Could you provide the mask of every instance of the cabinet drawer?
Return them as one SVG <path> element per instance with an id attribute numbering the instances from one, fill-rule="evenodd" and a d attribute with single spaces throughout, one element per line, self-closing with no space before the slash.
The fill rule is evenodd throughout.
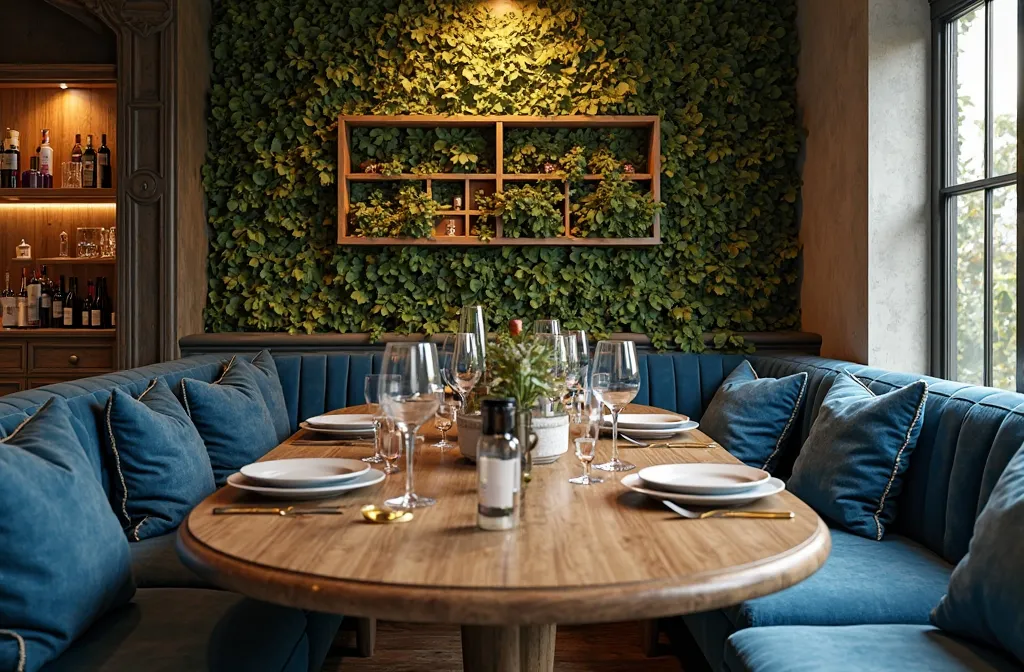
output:
<path id="1" fill-rule="evenodd" d="M 8 372 L 20 373 L 25 370 L 25 359 L 26 343 L 0 343 L 0 373 L 10 373 Z"/>
<path id="2" fill-rule="evenodd" d="M 93 373 L 113 370 L 115 355 L 113 344 L 91 343 L 70 343 L 68 344 L 29 344 L 29 372 L 54 372 L 73 375 L 75 371 L 83 371 Z"/>
<path id="3" fill-rule="evenodd" d="M 21 379 L 0 379 L 0 396 L 15 393 L 24 390 L 24 381 Z"/>

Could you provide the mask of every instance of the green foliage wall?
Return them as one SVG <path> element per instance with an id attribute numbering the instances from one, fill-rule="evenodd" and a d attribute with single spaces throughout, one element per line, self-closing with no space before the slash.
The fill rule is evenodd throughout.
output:
<path id="1" fill-rule="evenodd" d="M 494 326 L 508 318 L 556 316 L 599 333 L 630 331 L 648 333 L 658 346 L 700 350 L 704 332 L 716 331 L 722 344 L 736 331 L 785 329 L 798 327 L 797 153 L 801 137 L 796 115 L 796 0 L 552 0 L 497 16 L 480 0 L 215 0 L 211 47 L 214 55 L 208 157 L 204 172 L 211 237 L 207 328 L 212 331 L 434 332 L 452 329 L 460 304 L 484 303 Z M 337 116 L 341 114 L 659 114 L 662 119 L 662 246 L 652 248 L 344 248 L 337 246 Z"/>

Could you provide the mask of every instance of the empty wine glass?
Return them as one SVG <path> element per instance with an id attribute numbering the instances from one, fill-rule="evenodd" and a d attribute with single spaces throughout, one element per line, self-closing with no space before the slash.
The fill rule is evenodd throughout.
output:
<path id="1" fill-rule="evenodd" d="M 381 403 L 387 415 L 393 420 L 402 434 L 406 456 L 406 486 L 404 495 L 384 502 L 392 509 L 405 510 L 434 505 L 436 500 L 415 494 L 413 484 L 413 467 L 417 430 L 435 414 L 439 404 L 439 394 L 442 390 L 435 344 L 419 342 L 415 343 L 390 343 L 386 346 L 381 370 L 381 374 L 397 376 L 397 378 L 381 378 L 379 382 Z"/>
<path id="2" fill-rule="evenodd" d="M 542 343 L 550 350 L 550 373 L 556 384 L 555 396 L 546 398 L 543 410 L 545 416 L 553 415 L 555 402 L 561 399 L 565 385 L 567 370 L 566 337 L 558 334 L 543 333 L 533 335 L 537 341 Z"/>
<path id="3" fill-rule="evenodd" d="M 566 335 L 576 341 L 577 350 L 579 365 L 579 375 L 578 379 L 579 385 L 582 389 L 589 389 L 589 372 L 590 356 L 587 335 L 585 329 L 567 331 Z"/>
<path id="4" fill-rule="evenodd" d="M 462 307 L 460 314 L 459 333 L 472 333 L 476 335 L 478 339 L 480 358 L 483 365 L 486 365 L 487 329 L 482 306 L 476 305 L 467 305 Z"/>
<path id="5" fill-rule="evenodd" d="M 458 394 L 457 384 L 451 377 L 451 364 L 454 351 L 455 338 L 455 334 L 446 334 L 443 338 L 441 344 L 438 348 L 438 355 L 440 372 L 443 384 L 452 390 L 453 394 Z"/>
<path id="6" fill-rule="evenodd" d="M 383 471 L 387 476 L 402 471 L 396 464 L 401 455 L 402 443 L 400 434 L 396 431 L 390 418 L 384 417 L 381 427 L 380 453 L 385 463 Z"/>
<path id="7" fill-rule="evenodd" d="M 558 319 L 539 319 L 534 321 L 533 328 L 533 334 L 560 334 L 561 332 L 560 323 Z"/>
<path id="8" fill-rule="evenodd" d="M 366 377 L 364 384 L 364 393 L 365 403 L 369 405 L 369 411 L 373 417 L 374 433 L 374 455 L 362 459 L 365 462 L 378 464 L 384 461 L 381 452 L 381 423 L 387 421 L 387 417 L 380 403 L 379 389 L 381 376 L 377 374 L 371 374 Z"/>
<path id="9" fill-rule="evenodd" d="M 468 396 L 483 376 L 484 364 L 478 336 L 473 333 L 460 333 L 455 335 L 453 350 L 448 377 L 454 381 L 464 406 L 468 400 Z"/>
<path id="10" fill-rule="evenodd" d="M 568 399 L 568 403 L 572 413 L 576 412 L 577 401 L 578 401 L 576 392 L 580 377 L 580 371 L 578 345 L 577 341 L 573 336 L 565 335 L 561 337 L 563 341 L 566 354 L 565 362 L 566 366 L 565 371 L 565 394 Z"/>
<path id="11" fill-rule="evenodd" d="M 618 437 L 618 415 L 638 394 L 640 383 L 640 375 L 635 346 L 632 341 L 609 340 L 597 342 L 592 367 L 592 388 L 612 414 L 612 455 L 608 462 L 596 465 L 597 469 L 615 472 L 634 470 L 634 465 L 619 458 L 617 441 Z"/>
<path id="12" fill-rule="evenodd" d="M 442 399 L 438 407 L 435 417 L 435 426 L 441 433 L 441 440 L 433 444 L 433 447 L 439 448 L 443 451 L 454 447 L 454 444 L 448 441 L 446 434 L 456 422 L 456 405 L 452 403 L 444 402 L 442 392 Z"/>
<path id="13" fill-rule="evenodd" d="M 601 423 L 603 415 L 603 407 L 601 402 L 591 390 L 581 395 L 578 414 L 570 426 L 570 435 L 573 439 L 576 451 L 576 456 L 583 465 L 584 472 L 582 476 L 570 479 L 568 482 L 579 485 L 589 485 L 603 482 L 603 479 L 591 475 L 591 464 L 596 455 L 596 447 L 599 436 Z"/>

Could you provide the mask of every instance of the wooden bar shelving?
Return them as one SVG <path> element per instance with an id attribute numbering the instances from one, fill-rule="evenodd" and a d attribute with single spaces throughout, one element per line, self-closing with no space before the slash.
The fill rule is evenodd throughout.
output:
<path id="1" fill-rule="evenodd" d="M 633 238 L 595 237 L 579 238 L 571 236 L 571 188 L 564 175 L 557 173 L 505 173 L 504 168 L 504 134 L 508 128 L 620 128 L 643 129 L 648 130 L 647 163 L 643 172 L 625 174 L 626 179 L 649 184 L 648 189 L 655 200 L 660 200 L 660 119 L 656 116 L 601 116 L 577 115 L 542 117 L 518 116 L 450 116 L 412 115 L 377 116 L 372 115 L 344 116 L 339 117 L 339 217 L 338 244 L 355 246 L 380 245 L 405 246 L 610 246 L 633 247 L 660 245 L 660 214 L 654 214 L 649 236 Z M 393 175 L 353 171 L 350 146 L 352 128 L 431 128 L 446 127 L 492 129 L 494 133 L 495 171 L 486 173 L 404 173 Z M 438 181 L 464 181 L 463 197 L 466 210 L 440 209 L 437 214 L 438 222 L 435 236 L 426 238 L 366 238 L 349 230 L 348 216 L 351 203 L 351 182 L 407 182 L 425 182 L 427 194 L 432 194 L 432 183 Z M 530 182 L 535 181 L 563 181 L 563 199 L 564 235 L 543 238 L 517 238 L 504 236 L 502 217 L 496 217 L 494 235 L 485 241 L 471 234 L 472 217 L 484 214 L 474 204 L 473 190 L 483 182 L 488 191 L 503 192 L 506 182 Z M 453 236 L 441 235 L 442 218 L 461 217 L 463 223 L 461 234 Z M 605 179 L 600 173 L 582 176 L 587 183 Z"/>
<path id="2" fill-rule="evenodd" d="M 0 189 L 0 202 L 51 203 L 116 203 L 116 189 L 92 188 L 17 188 L 13 189 Z"/>
<path id="3" fill-rule="evenodd" d="M 46 257 L 44 258 L 17 258 L 11 259 L 12 263 L 59 265 L 112 265 L 116 264 L 116 257 Z"/>

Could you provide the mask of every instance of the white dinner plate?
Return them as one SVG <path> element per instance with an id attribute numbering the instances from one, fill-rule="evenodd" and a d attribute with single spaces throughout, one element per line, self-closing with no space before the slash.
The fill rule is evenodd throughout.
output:
<path id="1" fill-rule="evenodd" d="M 373 416 L 368 414 L 342 414 L 338 415 L 324 415 L 316 416 L 306 419 L 304 422 L 313 427 L 320 429 L 357 429 L 364 430 L 373 428 Z"/>
<path id="2" fill-rule="evenodd" d="M 620 434 L 628 434 L 631 438 L 642 439 L 664 439 L 673 437 L 683 432 L 697 429 L 700 425 L 695 421 L 689 421 L 677 427 L 669 429 L 629 429 L 625 428 L 620 425 L 619 430 Z M 611 425 L 601 427 L 602 433 L 610 436 L 611 432 Z"/>
<path id="3" fill-rule="evenodd" d="M 625 429 L 639 429 L 662 430 L 675 429 L 689 422 L 689 418 L 683 415 L 654 413 L 650 414 L 638 414 L 622 413 L 619 417 L 619 427 Z M 604 424 L 610 426 L 612 419 L 610 413 L 603 416 Z"/>
<path id="4" fill-rule="evenodd" d="M 766 482 L 749 490 L 739 493 L 723 495 L 703 495 L 675 493 L 649 489 L 643 487 L 639 474 L 629 474 L 621 479 L 621 483 L 626 487 L 634 491 L 651 497 L 658 500 L 667 500 L 681 504 L 704 507 L 721 507 L 742 506 L 781 492 L 785 490 L 785 483 L 779 479 L 772 477 Z"/>
<path id="5" fill-rule="evenodd" d="M 256 484 L 272 487 L 299 488 L 316 487 L 334 484 L 356 477 L 368 470 L 370 465 L 360 460 L 343 458 L 293 458 L 252 463 L 241 468 L 241 473 Z"/>
<path id="6" fill-rule="evenodd" d="M 301 422 L 299 427 L 313 432 L 346 438 L 373 438 L 373 428 L 365 429 L 329 429 L 317 427 L 310 425 L 306 422 Z"/>
<path id="7" fill-rule="evenodd" d="M 252 482 L 239 472 L 230 475 L 227 480 L 228 485 L 243 490 L 256 493 L 274 499 L 294 500 L 298 501 L 330 498 L 338 496 L 348 491 L 364 488 L 379 483 L 384 480 L 386 474 L 375 469 L 369 469 L 356 477 L 339 483 L 320 487 L 302 488 L 284 488 L 261 486 Z"/>
<path id="8" fill-rule="evenodd" d="M 712 495 L 732 494 L 749 490 L 768 481 L 771 477 L 768 472 L 741 464 L 691 463 L 685 464 L 663 464 L 642 469 L 637 473 L 644 487 L 654 490 L 687 494 Z"/>

